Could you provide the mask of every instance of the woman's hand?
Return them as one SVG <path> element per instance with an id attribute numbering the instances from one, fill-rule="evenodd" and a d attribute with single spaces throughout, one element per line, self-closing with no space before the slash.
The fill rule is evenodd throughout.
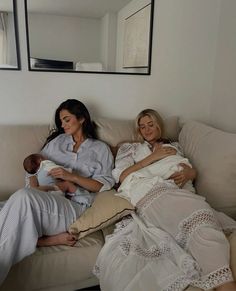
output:
<path id="1" fill-rule="evenodd" d="M 164 158 L 171 155 L 175 155 L 177 150 L 172 147 L 164 146 L 162 144 L 158 143 L 156 143 L 153 147 L 153 152 L 142 160 L 132 165 L 124 170 L 121 174 L 119 179 L 121 183 L 122 183 L 125 178 L 130 174 L 148 166 L 151 164 Z"/>
<path id="2" fill-rule="evenodd" d="M 175 155 L 177 151 L 172 147 L 168 146 L 164 146 L 160 144 L 156 144 L 154 147 L 154 149 L 152 154 L 155 162 L 156 161 L 157 161 L 169 156 L 174 155 Z"/>
<path id="3" fill-rule="evenodd" d="M 49 174 L 50 175 L 55 178 L 58 179 L 67 180 L 65 181 L 70 180 L 71 176 L 71 173 L 60 167 L 56 168 L 55 168 L 50 171 Z"/>
<path id="4" fill-rule="evenodd" d="M 193 181 L 196 177 L 196 170 L 183 163 L 180 163 L 180 165 L 183 169 L 179 172 L 177 172 L 172 175 L 171 175 L 169 179 L 173 179 L 176 185 L 180 187 L 181 189 L 189 180 Z"/>
<path id="5" fill-rule="evenodd" d="M 48 174 L 57 179 L 61 179 L 67 181 L 69 181 L 75 184 L 80 186 L 85 189 L 91 192 L 99 192 L 103 184 L 100 182 L 91 178 L 84 177 L 72 172 L 72 173 L 60 167 L 52 169 Z"/>

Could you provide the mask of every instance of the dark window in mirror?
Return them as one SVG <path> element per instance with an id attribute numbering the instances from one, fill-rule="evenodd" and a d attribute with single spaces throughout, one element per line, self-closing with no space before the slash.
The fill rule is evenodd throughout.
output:
<path id="1" fill-rule="evenodd" d="M 153 28 L 154 0 L 46 0 L 25 0 L 26 29 L 28 54 L 28 66 L 30 71 L 43 71 L 62 72 L 85 73 L 116 74 L 150 75 L 151 71 L 152 34 Z"/>
<path id="2" fill-rule="evenodd" d="M 1 0 L 0 3 L 0 70 L 20 70 L 21 68 L 20 62 L 19 45 L 18 33 L 17 16 L 17 9 L 16 4 L 17 6 L 16 0 Z"/>

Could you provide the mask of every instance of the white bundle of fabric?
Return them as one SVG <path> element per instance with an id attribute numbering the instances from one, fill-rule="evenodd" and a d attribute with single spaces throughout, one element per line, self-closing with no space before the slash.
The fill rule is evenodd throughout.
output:
<path id="1" fill-rule="evenodd" d="M 173 174 L 178 171 L 183 170 L 179 163 L 183 163 L 191 167 L 191 165 L 187 159 L 177 154 L 175 155 L 169 156 L 135 172 L 132 173 L 125 178 L 118 190 L 119 193 L 117 195 L 124 198 L 128 200 L 135 206 L 139 200 L 143 198 L 157 182 L 163 182 L 169 178 Z M 184 189 L 188 189 L 190 191 L 194 193 L 194 189 L 192 185 L 191 181 L 185 184 Z"/>

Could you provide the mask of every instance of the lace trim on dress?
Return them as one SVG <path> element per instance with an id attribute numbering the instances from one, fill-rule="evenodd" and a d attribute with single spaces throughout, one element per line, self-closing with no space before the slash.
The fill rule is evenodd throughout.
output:
<path id="1" fill-rule="evenodd" d="M 191 236 L 194 231 L 200 227 L 204 226 L 208 226 L 216 229 L 220 229 L 220 228 L 219 224 L 218 224 L 213 212 L 209 209 L 202 209 L 195 212 L 190 216 L 183 220 L 181 222 L 178 227 L 179 231 L 175 238 L 178 243 L 181 247 L 185 249 L 188 247 L 188 243 Z"/>
<path id="2" fill-rule="evenodd" d="M 124 230 L 126 231 L 125 229 L 132 221 L 133 223 L 133 218 L 129 215 L 123 218 L 122 219 L 122 220 L 115 224 L 115 228 L 113 232 L 113 233 L 109 234 L 111 235 L 106 235 L 105 241 L 106 241 L 116 236 L 118 236 L 116 235 Z"/>
<path id="3" fill-rule="evenodd" d="M 181 291 L 185 289 L 190 283 L 190 280 L 185 277 L 186 276 L 182 276 L 180 277 L 174 282 L 162 291 Z"/>
<path id="4" fill-rule="evenodd" d="M 192 282 L 192 285 L 200 288 L 206 290 L 216 288 L 216 287 L 228 282 L 232 282 L 234 280 L 232 274 L 231 270 L 230 270 L 229 266 L 223 266 L 217 270 L 207 275 L 202 277 L 200 280 L 196 280 Z"/>
<path id="5" fill-rule="evenodd" d="M 132 216 L 128 215 L 129 216 L 124 217 L 122 220 L 117 223 L 116 224 L 115 231 L 114 231 L 115 233 L 120 231 L 124 229 L 128 224 L 129 226 L 129 223 L 133 222 L 133 220 Z"/>
<path id="6" fill-rule="evenodd" d="M 201 271 L 201 269 L 197 262 L 192 260 L 194 259 L 189 255 L 185 255 L 182 260 L 181 263 L 181 268 L 187 276 L 191 281 L 199 279 Z"/>
<path id="7" fill-rule="evenodd" d="M 93 268 L 92 273 L 96 276 L 97 276 L 98 279 L 100 276 L 100 270 L 99 266 L 95 264 Z"/>
<path id="8" fill-rule="evenodd" d="M 145 248 L 140 246 L 136 241 L 131 241 L 131 239 L 126 238 L 120 243 L 120 247 L 122 252 L 125 256 L 127 256 L 131 253 L 133 253 L 139 256 L 143 257 L 147 259 L 155 259 L 160 257 L 165 254 L 170 253 L 170 249 L 169 245 L 165 242 L 160 243 L 158 246 L 154 245 L 149 248 Z"/>
<path id="9" fill-rule="evenodd" d="M 118 158 L 128 155 L 132 156 L 133 152 L 135 152 L 136 151 L 139 144 L 140 143 L 123 143 L 120 147 L 118 153 Z"/>
<path id="10" fill-rule="evenodd" d="M 170 183 L 166 184 L 162 183 L 163 184 L 157 183 L 148 191 L 148 193 L 141 199 L 140 199 L 136 205 L 136 207 L 138 215 L 142 215 L 142 214 L 147 207 L 156 199 L 163 194 L 171 189 L 176 189 L 176 187 L 173 183 L 173 185 Z"/>

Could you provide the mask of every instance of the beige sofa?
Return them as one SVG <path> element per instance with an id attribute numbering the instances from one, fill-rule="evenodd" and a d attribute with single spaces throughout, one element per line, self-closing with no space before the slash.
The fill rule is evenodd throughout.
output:
<path id="1" fill-rule="evenodd" d="M 78 241 L 75 247 L 59 246 L 43 248 L 38 248 L 36 252 L 19 263 L 13 266 L 4 284 L 0 287 L 0 291 L 28 290 L 71 291 L 99 284 L 92 272 L 92 269 L 98 254 L 104 243 L 104 235 L 107 230 L 99 230 Z M 196 122 L 190 122 L 185 123 L 180 133 L 180 142 L 187 157 L 188 156 L 199 173 L 196 182 L 197 191 L 207 197 L 208 201 L 216 208 L 225 212 L 236 218 L 236 135 L 223 132 Z M 0 125 L 0 132 L 1 139 L 0 146 L 0 161 L 1 165 L 0 188 L 0 200 L 4 200 L 16 190 L 24 186 L 24 172 L 22 168 L 22 162 L 25 156 L 31 153 L 39 151 L 48 133 L 48 125 Z M 121 121 L 101 118 L 96 120 L 100 138 L 114 146 L 120 142 L 128 140 L 135 140 L 133 121 Z M 180 131 L 178 121 L 176 117 L 165 120 L 166 129 L 166 136 L 173 140 L 177 140 Z M 229 238 L 233 246 L 231 256 L 233 268 L 236 267 L 236 235 L 232 234 Z M 199 290 L 190 286 L 187 291 Z"/>

